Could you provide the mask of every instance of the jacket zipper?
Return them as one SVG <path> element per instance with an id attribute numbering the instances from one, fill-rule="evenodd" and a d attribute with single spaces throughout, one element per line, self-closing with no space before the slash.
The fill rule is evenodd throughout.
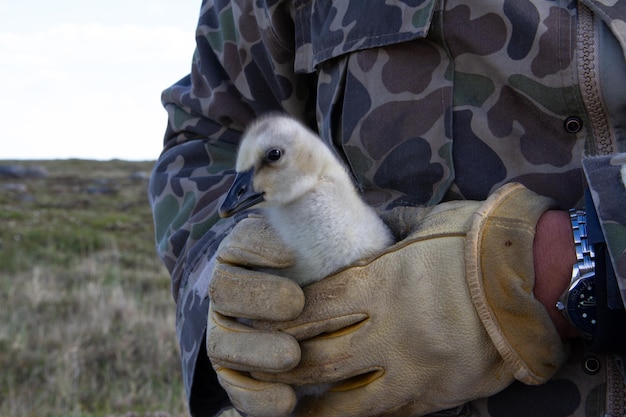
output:
<path id="1" fill-rule="evenodd" d="M 577 50 L 578 60 L 578 75 L 583 102 L 587 111 L 593 137 L 595 155 L 605 155 L 613 153 L 615 136 L 609 122 L 604 104 L 600 82 L 599 55 L 600 51 L 599 38 L 595 33 L 594 16 L 591 10 L 579 1 L 578 8 Z"/>

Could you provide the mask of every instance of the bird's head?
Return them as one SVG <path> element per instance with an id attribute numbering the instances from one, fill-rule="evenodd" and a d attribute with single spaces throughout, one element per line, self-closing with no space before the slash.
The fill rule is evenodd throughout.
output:
<path id="1" fill-rule="evenodd" d="M 227 217 L 252 206 L 264 207 L 285 205 L 297 199 L 312 189 L 322 176 L 326 175 L 327 171 L 339 165 L 330 151 L 316 135 L 297 121 L 287 116 L 269 115 L 258 119 L 249 126 L 243 136 L 238 153 L 236 165 L 237 175 L 219 210 L 220 216 Z"/>

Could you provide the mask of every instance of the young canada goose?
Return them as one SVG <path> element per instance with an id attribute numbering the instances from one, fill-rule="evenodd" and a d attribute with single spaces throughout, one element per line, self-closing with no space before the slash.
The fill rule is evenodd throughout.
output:
<path id="1" fill-rule="evenodd" d="M 280 115 L 269 115 L 260 118 L 251 124 L 244 134 L 239 148 L 236 166 L 237 175 L 219 210 L 220 216 L 226 217 L 250 207 L 262 208 L 265 215 L 287 246 L 293 250 L 295 255 L 295 266 L 284 274 L 302 286 L 321 279 L 358 260 L 375 255 L 393 243 L 392 234 L 373 209 L 363 201 L 353 183 L 350 175 L 344 166 L 314 133 L 292 118 Z"/>

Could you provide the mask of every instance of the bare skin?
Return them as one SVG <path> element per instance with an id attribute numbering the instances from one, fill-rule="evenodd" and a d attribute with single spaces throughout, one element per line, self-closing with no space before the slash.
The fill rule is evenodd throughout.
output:
<path id="1" fill-rule="evenodd" d="M 576 261 L 575 248 L 569 214 L 564 211 L 551 210 L 544 213 L 537 223 L 534 244 L 535 281 L 534 296 L 544 305 L 560 335 L 564 339 L 581 336 L 578 331 L 556 307 L 556 303 L 561 295 L 568 286 L 571 279 L 572 266 Z"/>

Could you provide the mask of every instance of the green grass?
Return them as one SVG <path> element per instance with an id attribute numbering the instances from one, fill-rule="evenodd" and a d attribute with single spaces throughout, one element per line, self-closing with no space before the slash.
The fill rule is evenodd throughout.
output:
<path id="1" fill-rule="evenodd" d="M 149 173 L 153 162 L 63 160 L 59 161 L 0 161 L 0 165 L 18 164 L 44 166 L 50 175 L 42 178 L 16 179 L 0 177 L 0 367 L 0 416 L 20 417 L 25 416 L 116 416 L 152 417 L 181 416 L 186 414 L 174 324 L 175 306 L 170 293 L 170 278 L 155 255 L 152 220 L 147 198 L 147 176 L 132 176 L 135 172 Z"/>

